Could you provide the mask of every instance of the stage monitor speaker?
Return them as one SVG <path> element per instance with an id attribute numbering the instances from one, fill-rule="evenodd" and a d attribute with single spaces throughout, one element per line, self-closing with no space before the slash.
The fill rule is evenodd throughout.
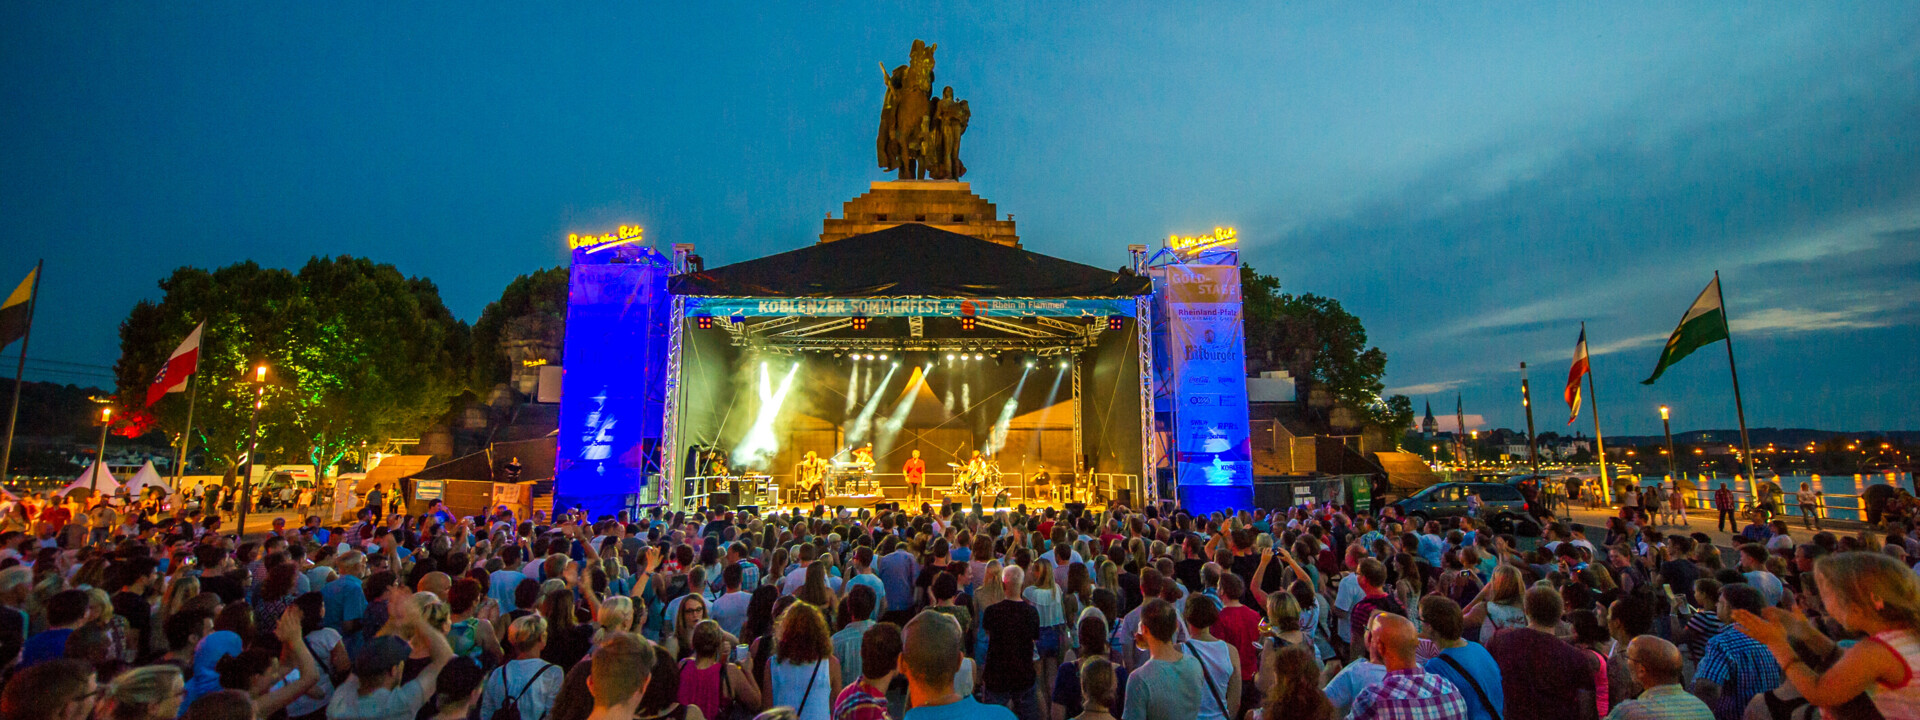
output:
<path id="1" fill-rule="evenodd" d="M 713 492 L 708 495 L 706 505 L 709 509 L 727 509 L 732 507 L 736 501 L 732 492 Z"/>

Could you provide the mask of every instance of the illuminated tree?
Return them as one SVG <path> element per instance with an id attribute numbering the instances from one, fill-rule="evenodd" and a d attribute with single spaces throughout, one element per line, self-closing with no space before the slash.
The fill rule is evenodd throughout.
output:
<path id="1" fill-rule="evenodd" d="M 245 451 L 248 423 L 255 390 L 246 377 L 253 364 L 264 362 L 271 367 L 260 417 L 259 461 L 263 463 L 295 460 L 318 466 L 323 474 L 352 448 L 418 432 L 445 413 L 467 359 L 468 329 L 448 312 L 431 282 L 402 276 L 394 267 L 357 258 L 314 258 L 297 274 L 246 262 L 211 271 L 182 267 L 161 284 L 162 300 L 138 303 L 121 327 L 122 356 L 116 367 L 120 398 L 140 398 L 166 358 L 200 319 L 209 323 L 203 335 L 198 402 L 194 412 L 195 448 L 230 473 Z M 155 425 L 175 438 L 186 425 L 187 397 L 174 393 L 153 407 Z"/>

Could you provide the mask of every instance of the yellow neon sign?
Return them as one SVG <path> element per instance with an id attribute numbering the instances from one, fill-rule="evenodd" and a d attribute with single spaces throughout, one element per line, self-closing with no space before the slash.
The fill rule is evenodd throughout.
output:
<path id="1" fill-rule="evenodd" d="M 569 234 L 568 239 L 569 248 L 573 250 L 586 249 L 596 250 L 642 241 L 643 230 L 640 226 L 620 225 L 615 233 L 592 235 Z"/>
<path id="2" fill-rule="evenodd" d="M 538 358 L 534 359 L 528 359 L 522 360 L 523 367 L 538 367 L 547 365 L 548 361 L 543 358 Z"/>
<path id="3" fill-rule="evenodd" d="M 1167 247 L 1175 252 L 1188 253 L 1231 245 L 1237 243 L 1237 235 L 1235 229 L 1230 227 L 1216 227 L 1211 233 L 1199 236 L 1192 236 L 1170 235 L 1167 241 Z"/>

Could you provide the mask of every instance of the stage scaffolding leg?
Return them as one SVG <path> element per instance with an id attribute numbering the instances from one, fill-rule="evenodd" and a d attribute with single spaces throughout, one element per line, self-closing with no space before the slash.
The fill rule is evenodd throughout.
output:
<path id="1" fill-rule="evenodd" d="M 672 301 L 668 330 L 668 351 L 664 387 L 664 412 L 660 450 L 660 462 L 661 476 L 654 490 L 654 497 L 676 510 L 681 509 L 681 500 L 677 485 L 678 462 L 682 451 L 679 434 L 679 411 L 681 396 L 679 379 L 682 363 L 682 339 L 685 309 L 684 298 L 675 296 Z"/>
<path id="2" fill-rule="evenodd" d="M 1085 471 L 1085 450 L 1083 436 L 1082 373 L 1077 357 L 1072 364 L 1071 384 L 1072 400 L 1072 445 L 1074 449 L 1073 464 L 1074 482 L 1079 483 L 1079 478 Z"/>
<path id="3" fill-rule="evenodd" d="M 1140 377 L 1140 406 L 1142 441 L 1142 464 L 1138 483 L 1141 496 L 1147 501 L 1138 504 L 1143 507 L 1149 502 L 1159 502 L 1156 468 L 1154 464 L 1161 453 L 1158 436 L 1154 431 L 1154 369 L 1151 339 L 1152 317 L 1151 295 L 1136 296 L 1135 328 L 1138 348 Z M 1136 254 L 1136 265 L 1144 265 L 1144 251 Z"/>

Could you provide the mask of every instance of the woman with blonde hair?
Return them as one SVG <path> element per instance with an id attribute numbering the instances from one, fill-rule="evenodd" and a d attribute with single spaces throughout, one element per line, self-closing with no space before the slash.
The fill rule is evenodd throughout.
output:
<path id="1" fill-rule="evenodd" d="M 1050 678 L 1056 673 L 1063 654 L 1063 649 L 1068 645 L 1061 590 L 1055 582 L 1054 565 L 1049 558 L 1044 557 L 1032 562 L 1030 583 L 1022 591 L 1023 599 L 1034 607 L 1038 618 L 1039 632 L 1035 648 L 1039 656 L 1039 678 Z M 1049 701 L 1043 697 L 1042 708 Z"/>
<path id="2" fill-rule="evenodd" d="M 769 698 L 772 705 L 795 708 L 798 720 L 830 720 L 833 695 L 842 685 L 838 663 L 833 655 L 831 639 L 825 620 L 818 609 L 806 602 L 796 602 L 790 606 L 780 621 L 772 656 L 762 683 L 763 696 Z"/>
<path id="3" fill-rule="evenodd" d="M 981 582 L 973 596 L 973 618 L 981 618 L 985 609 L 1001 601 L 1006 599 L 1004 586 L 998 581 L 1003 571 L 1003 566 L 1000 560 L 996 559 L 988 562 L 985 571 L 986 582 Z M 987 634 L 983 629 L 975 633 L 973 658 L 985 658 L 987 645 Z"/>
<path id="4" fill-rule="evenodd" d="M 1526 586 L 1517 567 L 1503 564 L 1496 568 L 1491 579 L 1470 604 L 1464 619 L 1464 627 L 1481 626 L 1480 641 L 1485 644 L 1500 629 L 1526 627 L 1527 621 L 1522 605 Z"/>
<path id="5" fill-rule="evenodd" d="M 633 624 L 633 600 L 626 596 L 613 596 L 601 603 L 596 620 L 598 628 L 592 637 L 592 645 L 597 648 L 601 641 L 616 633 L 630 632 Z"/>
<path id="6" fill-rule="evenodd" d="M 1736 608 L 1732 619 L 1746 635 L 1767 646 L 1781 666 L 1786 678 L 1811 705 L 1833 710 L 1865 693 L 1883 718 L 1920 718 L 1920 675 L 1912 671 L 1920 665 L 1920 576 L 1887 554 L 1871 552 L 1844 552 L 1823 557 L 1814 564 L 1813 575 L 1828 614 L 1848 631 L 1864 634 L 1868 638 L 1838 653 L 1838 659 L 1821 671 L 1795 652 L 1789 637 L 1806 646 L 1817 660 L 1835 656 L 1838 645 L 1810 625 L 1804 613 L 1778 613 L 1768 619 Z"/>
<path id="7" fill-rule="evenodd" d="M 130 625 L 128 619 L 115 614 L 110 595 L 102 587 L 94 586 L 87 589 L 89 604 L 94 619 L 91 624 L 101 627 L 106 632 L 110 646 L 114 649 L 114 657 L 123 662 L 132 663 L 136 658 L 135 650 L 132 646 L 129 633 Z"/>
<path id="8" fill-rule="evenodd" d="M 512 622 L 508 630 L 508 640 L 515 653 L 515 658 L 496 669 L 483 681 L 479 718 L 492 718 L 508 698 L 518 697 L 517 704 L 522 718 L 531 719 L 544 717 L 552 706 L 560 690 L 563 681 L 564 669 L 542 659 L 541 655 L 547 643 L 548 623 L 539 613 L 522 617 Z"/>
<path id="9" fill-rule="evenodd" d="M 100 716 L 104 720 L 172 720 L 178 716 L 184 692 L 184 677 L 180 668 L 171 664 L 156 664 L 135 668 L 119 674 L 106 691 L 106 707 Z"/>

